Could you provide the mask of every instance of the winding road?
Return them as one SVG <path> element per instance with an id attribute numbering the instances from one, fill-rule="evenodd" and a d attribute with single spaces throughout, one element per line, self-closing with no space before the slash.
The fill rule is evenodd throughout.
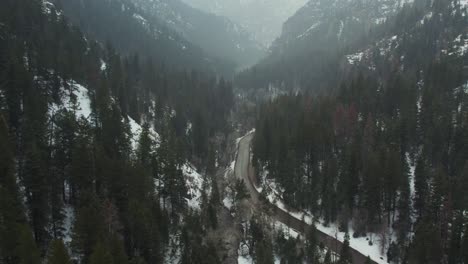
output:
<path id="1" fill-rule="evenodd" d="M 243 179 L 250 194 L 250 197 L 254 210 L 263 210 L 262 203 L 266 203 L 267 199 L 262 199 L 261 195 L 255 187 L 254 173 L 253 168 L 250 163 L 250 146 L 254 135 L 253 131 L 242 138 L 239 143 L 235 166 L 235 174 L 238 179 Z M 310 225 L 294 217 L 272 204 L 269 205 L 273 210 L 272 215 L 276 220 L 303 234 L 310 228 Z M 342 245 L 344 244 L 331 236 L 318 230 L 316 231 L 317 238 L 328 248 L 337 253 L 341 252 Z M 365 264 L 367 257 L 360 252 L 352 248 L 350 248 L 354 264 Z M 371 263 L 378 264 L 372 260 Z"/>

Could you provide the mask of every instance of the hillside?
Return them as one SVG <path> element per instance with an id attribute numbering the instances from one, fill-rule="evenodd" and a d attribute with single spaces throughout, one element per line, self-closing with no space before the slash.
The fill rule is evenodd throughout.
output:
<path id="1" fill-rule="evenodd" d="M 203 73 L 172 70 L 146 57 L 119 54 L 110 44 L 104 46 L 71 23 L 62 11 L 47 2 L 27 0 L 5 0 L 0 11 L 0 143 L 3 150 L 0 159 L 0 263 L 22 263 L 168 263 L 185 256 L 191 259 L 212 259 L 217 264 L 218 254 L 208 239 L 206 244 L 200 242 L 203 232 L 216 232 L 216 216 L 208 218 L 207 210 L 218 210 L 211 191 L 218 187 L 213 177 L 218 164 L 228 164 L 214 153 L 222 153 L 223 131 L 230 129 L 226 121 L 233 99 L 230 84 Z M 181 235 L 187 229 L 191 230 L 190 235 Z M 210 141 L 216 134 L 218 142 Z M 194 222 L 205 223 L 193 227 Z"/>
<path id="2" fill-rule="evenodd" d="M 466 148 L 468 91 L 467 14 L 466 3 L 457 1 L 416 1 L 394 11 L 380 23 L 373 22 L 381 15 L 370 17 L 374 25 L 364 39 L 352 40 L 352 36 L 341 40 L 335 36 L 337 32 L 346 36 L 347 23 L 340 29 L 328 28 L 332 40 L 320 37 L 331 23 L 324 25 L 323 19 L 299 22 L 301 18 L 312 18 L 311 13 L 317 7 L 301 10 L 309 15 L 291 18 L 288 23 L 304 24 L 300 30 L 284 32 L 277 44 L 281 54 L 267 66 L 260 64 L 249 73 L 259 76 L 265 68 L 273 71 L 261 76 L 268 80 L 266 92 L 276 91 L 275 97 L 264 100 L 259 109 L 253 146 L 253 161 L 259 186 L 268 200 L 293 216 L 342 241 L 378 263 L 464 263 L 468 244 L 466 234 L 468 205 L 464 191 L 468 181 Z M 284 79 L 289 75 L 268 75 L 284 68 L 298 79 Z M 351 260 L 349 253 L 344 250 L 340 253 L 339 264 Z M 298 55 L 311 54 L 303 62 L 292 56 L 291 46 Z M 308 45 L 300 46 L 303 40 L 293 40 L 306 38 Z M 329 41 L 327 45 L 314 45 L 322 41 Z M 328 52 L 325 56 L 318 57 L 319 52 Z M 282 64 L 273 64 L 277 58 Z M 365 23 L 356 28 L 364 29 Z M 316 26 L 309 30 L 310 23 Z M 329 6 L 331 12 L 336 9 Z M 285 93 L 292 90 L 296 93 Z"/>
<path id="3" fill-rule="evenodd" d="M 283 34 L 275 43 L 270 56 L 255 66 L 239 75 L 237 84 L 246 88 L 261 88 L 274 87 L 281 90 L 302 89 L 320 91 L 336 88 L 352 69 L 349 65 L 360 59 L 360 53 L 367 49 L 368 67 L 372 68 L 382 62 L 382 58 L 402 58 L 392 53 L 406 53 L 407 58 L 417 65 L 413 73 L 424 68 L 428 62 L 442 56 L 456 55 L 462 58 L 465 54 L 462 47 L 460 52 L 439 53 L 444 49 L 464 46 L 456 41 L 463 43 L 466 32 L 466 3 L 455 1 L 445 2 L 436 1 L 434 5 L 428 5 L 426 1 L 407 2 L 395 1 L 373 1 L 371 5 L 352 1 L 311 1 L 285 23 Z M 392 42 L 397 38 L 401 38 L 401 43 Z M 424 47 L 428 45 L 434 46 L 421 49 L 421 45 Z M 432 49 L 439 49 L 438 53 Z M 432 14 L 441 14 L 433 17 Z"/>
<path id="4" fill-rule="evenodd" d="M 269 47 L 277 37 L 281 34 L 281 30 L 284 22 L 308 1 L 306 0 L 249 0 L 245 1 L 233 0 L 185 0 L 183 1 L 192 6 L 211 13 L 227 17 L 242 26 L 255 37 L 255 39 L 265 47 Z"/>
<path id="5" fill-rule="evenodd" d="M 156 1 L 142 0 L 131 0 L 134 4 L 165 23 L 169 27 L 189 41 L 202 48 L 208 54 L 220 58 L 235 62 L 238 67 L 242 67 L 249 66 L 257 62 L 265 55 L 265 48 L 257 41 L 252 37 L 251 33 L 247 31 L 241 26 L 224 17 L 203 12 L 190 6 L 179 0 L 160 0 Z"/>
<path id="6" fill-rule="evenodd" d="M 88 34 L 102 43 L 110 43 L 121 53 L 128 54 L 137 52 L 146 57 L 153 57 L 159 64 L 163 63 L 171 67 L 175 67 L 179 69 L 187 69 L 196 68 L 201 70 L 230 76 L 236 65 L 231 61 L 218 57 L 216 53 L 212 53 L 186 37 L 176 30 L 162 17 L 157 16 L 147 9 L 138 6 L 129 0 L 106 1 L 102 0 L 94 1 L 87 0 L 83 1 L 71 0 L 69 1 L 57 1 L 57 9 L 63 9 L 63 13 L 78 27 Z"/>
<path id="7" fill-rule="evenodd" d="M 0 13 L 0 264 L 299 264 L 468 264 L 468 18 L 468 0 L 311 0 L 306 4 L 300 0 L 1 0 Z M 232 77 L 238 69 L 257 61 L 265 50 L 258 42 L 270 41 L 282 21 L 282 34 L 272 43 L 264 59 Z"/>

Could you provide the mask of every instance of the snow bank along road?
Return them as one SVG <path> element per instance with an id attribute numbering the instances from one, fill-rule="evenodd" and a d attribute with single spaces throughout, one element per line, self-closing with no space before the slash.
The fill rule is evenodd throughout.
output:
<path id="1" fill-rule="evenodd" d="M 256 210 L 262 210 L 262 203 L 266 203 L 268 199 L 262 199 L 261 195 L 254 186 L 255 183 L 253 169 L 250 163 L 250 147 L 254 134 L 255 133 L 250 133 L 242 138 L 239 143 L 235 167 L 235 174 L 238 179 L 243 179 L 250 194 L 253 207 Z M 278 221 L 282 223 L 304 235 L 310 226 L 306 223 L 297 219 L 274 205 L 270 205 L 273 209 L 272 216 Z M 343 243 L 328 235 L 318 230 L 316 232 L 318 240 L 321 242 L 328 248 L 335 252 L 340 253 Z M 360 252 L 350 247 L 350 249 L 353 259 L 353 263 L 358 264 L 364 264 L 367 258 Z M 376 264 L 376 262 L 372 261 L 370 262 Z"/>

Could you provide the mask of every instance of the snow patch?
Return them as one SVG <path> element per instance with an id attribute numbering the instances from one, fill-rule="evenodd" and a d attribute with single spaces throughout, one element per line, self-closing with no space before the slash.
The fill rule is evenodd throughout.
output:
<path id="1" fill-rule="evenodd" d="M 83 86 L 73 81 L 68 82 L 69 90 L 65 90 L 63 86 L 60 89 L 63 94 L 64 94 L 61 99 L 64 108 L 70 111 L 75 111 L 76 118 L 80 118 L 82 117 L 90 121 L 91 113 L 92 113 L 91 108 L 91 101 L 88 94 L 88 90 Z M 62 108 L 56 104 L 51 104 L 51 112 L 52 116 L 55 112 Z M 35 81 L 41 82 L 41 77 L 34 77 Z M 75 100 L 72 100 L 72 96 Z"/>
<path id="2" fill-rule="evenodd" d="M 64 234 L 63 242 L 64 240 L 65 246 L 66 244 L 68 247 L 72 240 L 72 229 L 75 219 L 75 214 L 72 206 L 68 205 L 64 207 L 64 211 L 65 217 L 63 224 Z"/>
<path id="3" fill-rule="evenodd" d="M 364 54 L 364 52 L 358 52 L 360 53 L 350 54 L 352 55 L 347 55 L 346 57 L 349 63 L 349 64 L 354 65 L 358 64 L 362 59 Z"/>
<path id="4" fill-rule="evenodd" d="M 238 264 L 254 264 L 254 262 L 251 256 L 245 256 L 239 255 L 238 260 Z"/>
<path id="5" fill-rule="evenodd" d="M 103 60 L 101 58 L 101 65 L 100 69 L 101 71 L 105 71 L 107 68 L 107 63 Z"/>
<path id="6" fill-rule="evenodd" d="M 316 23 L 311 26 L 303 33 L 297 36 L 296 38 L 302 38 L 309 35 L 310 31 L 311 31 L 318 27 L 321 23 L 322 22 L 318 22 Z"/>
<path id="7" fill-rule="evenodd" d="M 201 197 L 201 193 L 203 182 L 203 177 L 196 171 L 192 165 L 188 164 L 184 164 L 181 169 L 185 178 L 189 196 L 192 197 L 186 199 L 190 208 L 195 209 L 200 209 Z"/>
<path id="8" fill-rule="evenodd" d="M 448 53 L 448 55 L 453 55 L 462 56 L 468 53 L 468 38 L 464 38 L 462 37 L 464 36 L 460 35 L 456 38 L 455 38 L 453 42 L 454 44 L 452 48 L 452 52 Z"/>
<path id="9" fill-rule="evenodd" d="M 270 203 L 274 204 L 279 208 L 293 217 L 310 225 L 315 224 L 317 229 L 326 234 L 333 237 L 342 242 L 344 242 L 345 232 L 340 232 L 337 225 L 333 223 L 331 224 L 325 225 L 324 221 L 314 216 L 308 212 L 291 211 L 281 199 L 281 191 L 279 191 L 275 185 L 270 183 L 266 186 L 271 190 L 267 197 Z M 350 241 L 350 247 L 362 253 L 363 255 L 368 256 L 377 263 L 381 264 L 385 264 L 387 248 L 390 243 L 387 241 L 380 241 L 378 234 L 369 233 L 364 237 L 353 238 L 352 235 L 354 231 L 350 222 L 348 225 L 348 233 L 351 234 Z M 387 245 L 382 252 L 381 248 L 381 244 Z M 387 239 L 392 238 L 390 231 Z M 371 239 L 373 241 L 373 245 L 368 244 Z"/>

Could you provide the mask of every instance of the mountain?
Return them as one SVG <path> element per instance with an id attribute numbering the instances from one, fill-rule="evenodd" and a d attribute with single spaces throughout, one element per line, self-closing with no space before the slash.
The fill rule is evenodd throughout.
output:
<path id="1" fill-rule="evenodd" d="M 338 263 L 440 263 L 462 263 L 467 261 L 468 233 L 460 231 L 468 228 L 468 197 L 465 191 L 468 185 L 468 15 L 467 2 L 441 0 L 417 1 L 402 4 L 396 1 L 312 1 L 285 24 L 283 35 L 275 44 L 271 57 L 239 76 L 239 82 L 263 104 L 256 110 L 257 117 L 252 159 L 259 187 L 270 202 L 297 219 L 315 224 L 316 228 L 341 241 L 370 259 L 357 262 L 346 248 L 342 249 Z"/>
<path id="2" fill-rule="evenodd" d="M 179 0 L 131 0 L 134 4 L 165 23 L 168 27 L 172 29 L 189 41 L 200 47 L 206 52 L 220 58 L 226 59 L 235 62 L 238 66 L 243 67 L 251 65 L 257 62 L 265 53 L 265 48 L 252 37 L 251 34 L 242 27 L 226 18 L 201 11 L 190 6 Z"/>
<path id="3" fill-rule="evenodd" d="M 405 1 L 391 0 L 369 1 L 349 1 L 345 0 L 327 1 L 312 0 L 285 23 L 283 33 L 272 46 L 270 55 L 260 63 L 239 75 L 238 84 L 245 87 L 256 88 L 273 86 L 282 90 L 308 89 L 320 91 L 337 87 L 341 81 L 346 80 L 346 75 L 352 68 L 348 65 L 360 60 L 364 52 L 371 69 L 383 57 L 401 58 L 405 56 L 408 61 L 418 56 L 417 60 L 410 63 L 421 63 L 412 70 L 422 69 L 430 61 L 442 56 L 458 54 L 460 56 L 466 55 L 463 48 L 466 31 L 466 3 L 462 1 L 435 1 L 433 5 L 428 1 Z M 458 52 L 448 50 L 458 47 Z"/>
<path id="4" fill-rule="evenodd" d="M 308 1 L 304 0 L 183 0 L 188 4 L 205 11 L 226 17 L 239 24 L 255 36 L 256 40 L 266 47 L 269 47 L 274 40 L 280 35 L 283 23 Z"/>
<path id="5" fill-rule="evenodd" d="M 82 1 L 72 0 L 68 1 L 54 1 L 57 8 L 63 10 L 64 14 L 78 27 L 103 43 L 109 42 L 120 51 L 127 54 L 137 52 L 156 59 L 161 63 L 180 68 L 196 68 L 228 76 L 234 71 L 235 64 L 230 58 L 218 57 L 216 53 L 202 47 L 188 39 L 172 25 L 170 21 L 148 10 L 144 9 L 130 0 L 122 0 L 108 1 L 100 0 L 96 1 L 86 0 Z"/>
<path id="6" fill-rule="evenodd" d="M 207 190 L 218 187 L 206 174 L 213 175 L 217 166 L 227 166 L 228 162 L 219 158 L 217 154 L 222 152 L 223 130 L 229 130 L 228 118 L 234 100 L 230 84 L 206 72 L 195 55 L 192 65 L 197 65 L 201 71 L 174 69 L 158 60 L 183 47 L 176 45 L 170 49 L 166 45 L 187 43 L 161 28 L 154 28 L 148 22 L 148 31 L 141 30 L 140 17 L 133 19 L 134 10 L 118 1 L 82 1 L 73 12 L 77 17 L 69 19 L 70 10 L 60 8 L 58 3 L 36 0 L 5 0 L 0 3 L 0 169 L 0 263 L 7 263 L 173 263 L 181 254 L 190 259 L 211 259 L 210 263 L 220 263 L 212 242 L 205 244 L 198 240 L 216 225 L 216 208 L 219 204 Z M 182 65 L 191 57 L 181 54 L 173 59 Z M 105 45 L 93 36 L 114 38 Z M 207 217 L 206 201 L 210 201 L 211 216 Z M 115 42 L 124 53 L 119 53 L 111 44 Z M 131 50 L 147 47 L 137 55 Z M 104 16 L 91 18 L 91 14 Z M 218 141 L 210 140 L 213 134 Z M 100 9 L 88 10 L 89 6 Z"/>

